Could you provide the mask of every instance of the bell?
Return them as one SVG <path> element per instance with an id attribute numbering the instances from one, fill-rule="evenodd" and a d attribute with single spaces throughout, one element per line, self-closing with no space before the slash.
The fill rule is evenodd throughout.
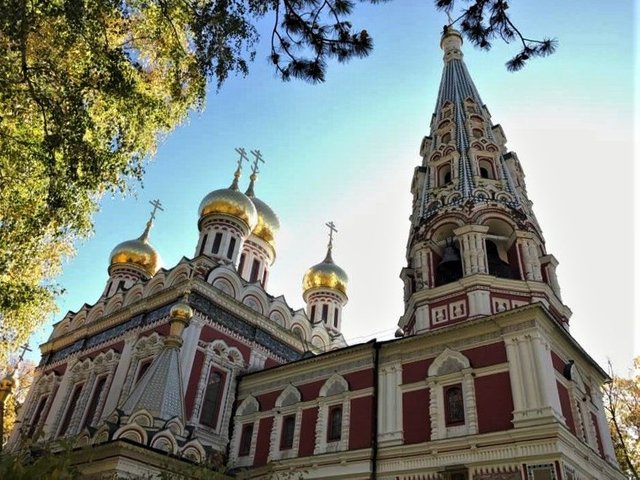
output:
<path id="1" fill-rule="evenodd" d="M 442 258 L 437 267 L 436 272 L 436 286 L 438 286 L 453 282 L 459 279 L 463 276 L 462 269 L 462 263 L 457 250 L 453 245 L 452 242 L 447 242 L 447 245 L 445 246 Z"/>
<path id="2" fill-rule="evenodd" d="M 442 259 L 439 264 L 439 267 L 446 263 L 451 262 L 459 262 L 460 259 L 455 248 L 451 244 L 447 244 L 444 250 Z"/>

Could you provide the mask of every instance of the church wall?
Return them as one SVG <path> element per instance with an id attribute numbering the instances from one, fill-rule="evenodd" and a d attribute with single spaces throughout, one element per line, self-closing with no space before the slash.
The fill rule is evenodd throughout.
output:
<path id="1" fill-rule="evenodd" d="M 373 385 L 373 373 L 371 369 L 367 369 L 343 375 L 349 384 L 350 391 L 358 390 L 374 386 Z"/>
<path id="2" fill-rule="evenodd" d="M 591 422 L 592 422 L 595 428 L 596 438 L 597 447 L 599 455 L 604 458 L 601 433 L 599 427 L 596 415 L 592 412 L 590 414 L 591 418 Z"/>
<path id="3" fill-rule="evenodd" d="M 270 438 L 273 422 L 273 417 L 269 417 L 265 418 L 262 418 L 259 423 L 256 450 L 253 465 L 258 466 L 265 465 L 267 462 L 270 444 Z"/>
<path id="4" fill-rule="evenodd" d="M 373 400 L 371 395 L 366 397 L 361 397 L 351 400 L 350 412 L 350 418 L 349 449 L 352 450 L 370 447 L 373 433 L 372 428 Z"/>
<path id="5" fill-rule="evenodd" d="M 282 392 L 283 388 L 278 390 L 256 396 L 256 400 L 257 399 L 260 406 L 260 411 L 264 412 L 272 410 L 275 406 L 275 403 L 278 397 Z"/>
<path id="6" fill-rule="evenodd" d="M 460 352 L 468 358 L 473 368 L 479 368 L 507 362 L 506 348 L 503 342 L 498 342 L 491 344 L 464 350 Z"/>
<path id="7" fill-rule="evenodd" d="M 420 390 L 405 392 L 402 397 L 402 406 L 403 412 L 407 412 L 403 416 L 403 421 L 404 443 L 407 444 L 421 443 L 430 440 L 431 434 L 429 412 L 429 407 L 430 397 L 429 390 L 425 388 Z"/>
<path id="8" fill-rule="evenodd" d="M 324 380 L 320 380 L 304 384 L 302 384 L 297 387 L 301 393 L 302 401 L 308 401 L 316 399 L 319 395 L 320 390 L 326 380 L 322 379 Z"/>
<path id="9" fill-rule="evenodd" d="M 280 363 L 275 360 L 271 358 L 267 358 L 265 362 L 265 368 L 271 368 L 280 365 Z"/>
<path id="10" fill-rule="evenodd" d="M 200 337 L 200 342 L 210 343 L 216 340 L 223 340 L 228 346 L 237 348 L 245 359 L 250 359 L 251 348 L 244 343 L 237 340 L 216 329 L 210 325 L 205 325 L 202 329 Z"/>
<path id="11" fill-rule="evenodd" d="M 494 432 L 512 429 L 513 425 L 511 421 L 514 408 L 510 380 L 508 371 L 499 373 L 475 378 L 474 386 L 475 386 L 476 405 L 478 413 L 478 433 L 483 433 Z"/>
<path id="12" fill-rule="evenodd" d="M 124 346 L 124 340 L 111 344 L 106 345 L 101 348 L 79 357 L 79 361 L 82 361 L 86 359 L 90 359 L 92 360 L 100 354 L 109 350 L 113 350 L 117 353 L 122 353 Z"/>
<path id="13" fill-rule="evenodd" d="M 432 362 L 433 362 L 434 358 L 425 359 L 413 362 L 404 363 L 402 367 L 402 384 L 408 384 L 423 380 L 428 376 L 428 369 Z"/>
<path id="14" fill-rule="evenodd" d="M 299 457 L 304 457 L 313 455 L 315 444 L 315 430 L 318 414 L 318 407 L 312 407 L 314 408 L 303 409 L 302 414 L 299 451 L 298 452 Z"/>

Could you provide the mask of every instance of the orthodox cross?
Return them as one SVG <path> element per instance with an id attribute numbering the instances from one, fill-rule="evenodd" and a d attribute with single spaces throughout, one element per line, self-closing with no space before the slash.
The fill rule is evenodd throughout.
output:
<path id="1" fill-rule="evenodd" d="M 329 237 L 330 235 L 329 248 L 333 247 L 332 246 L 333 236 L 333 233 L 338 231 L 335 226 L 334 222 L 332 221 L 330 221 L 325 224 L 329 229 L 330 230 Z"/>
<path id="2" fill-rule="evenodd" d="M 252 173 L 257 174 L 255 173 L 259 173 L 259 162 L 265 163 L 265 162 L 260 151 L 258 150 L 251 150 L 251 154 L 255 157 L 252 168 Z"/>
<path id="3" fill-rule="evenodd" d="M 22 362 L 24 356 L 27 351 L 32 351 L 32 348 L 31 350 L 26 342 L 25 344 L 20 347 L 21 351 L 19 356 L 18 363 Z"/>
<path id="4" fill-rule="evenodd" d="M 446 12 L 448 20 L 448 25 L 451 25 L 453 22 L 453 20 L 451 16 L 451 9 L 447 9 Z"/>
<path id="5" fill-rule="evenodd" d="M 160 210 L 160 211 L 164 212 L 164 208 L 162 208 L 162 203 L 161 205 L 160 200 L 157 199 L 152 201 L 150 199 L 149 202 L 152 206 L 153 204 L 153 209 L 151 212 L 151 217 L 148 221 L 152 222 L 155 220 L 156 216 L 156 210 Z"/>
<path id="6" fill-rule="evenodd" d="M 240 156 L 237 163 L 238 163 L 238 170 L 241 170 L 242 166 L 242 163 L 244 160 L 249 161 L 249 159 L 244 148 L 240 147 L 241 148 L 235 148 L 235 150 Z"/>

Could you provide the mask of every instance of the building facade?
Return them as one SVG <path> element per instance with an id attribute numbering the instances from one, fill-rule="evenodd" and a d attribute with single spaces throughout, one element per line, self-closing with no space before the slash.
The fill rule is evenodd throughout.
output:
<path id="1" fill-rule="evenodd" d="M 558 262 L 549 254 L 526 192 L 523 170 L 515 153 L 508 151 L 502 127 L 493 124 L 462 59 L 462 35 L 450 28 L 443 33 L 444 70 L 429 134 L 420 144 L 421 165 L 415 169 L 412 182 L 413 206 L 403 279 L 405 308 L 394 340 L 347 346 L 341 333 L 342 311 L 347 302 L 348 275 L 334 262 L 332 236 L 324 260 L 303 274 L 304 309 L 297 310 L 267 292 L 270 268 L 275 260 L 279 220 L 269 206 L 255 196 L 258 151 L 246 193 L 239 191 L 243 150 L 231 186 L 210 192 L 199 205 L 199 238 L 193 258 L 184 258 L 171 269 L 159 269 L 159 255 L 150 243 L 151 219 L 140 238 L 119 244 L 111 254 L 107 286 L 98 302 L 65 315 L 41 349 L 43 357 L 10 447 L 15 448 L 26 438 L 49 443 L 72 435 L 80 446 L 92 445 L 93 460 L 80 465 L 85 475 L 154 473 L 192 463 L 219 462 L 238 478 L 309 478 L 433 480 L 584 480 L 621 479 L 608 430 L 600 389 L 608 376 L 575 341 L 569 331 L 570 310 L 562 302 L 555 270 Z"/>

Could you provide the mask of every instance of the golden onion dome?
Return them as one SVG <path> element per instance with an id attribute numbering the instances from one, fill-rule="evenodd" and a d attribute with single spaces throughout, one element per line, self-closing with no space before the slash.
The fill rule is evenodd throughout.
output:
<path id="1" fill-rule="evenodd" d="M 143 234 L 137 239 L 125 241 L 117 245 L 110 254 L 110 267 L 120 265 L 133 264 L 145 270 L 149 275 L 153 276 L 159 269 L 161 265 L 161 260 L 159 254 L 155 249 L 148 241 L 148 234 L 151 226 L 151 222 L 149 222 Z"/>
<path id="2" fill-rule="evenodd" d="M 248 227 L 250 231 L 254 229 L 258 222 L 258 214 L 254 203 L 243 193 L 236 189 L 228 188 L 213 191 L 204 197 L 199 206 L 199 214 L 201 219 L 210 214 L 222 214 L 237 218 L 244 222 Z"/>
<path id="3" fill-rule="evenodd" d="M 4 400 L 13 390 L 16 385 L 16 381 L 11 373 L 7 373 L 0 381 L 0 401 L 4 401 Z"/>
<path id="4" fill-rule="evenodd" d="M 275 249 L 275 238 L 280 228 L 280 223 L 278 218 L 274 211 L 263 201 L 255 197 L 250 197 L 256 208 L 258 216 L 258 220 L 257 224 L 251 233 L 265 241 Z"/>
<path id="5" fill-rule="evenodd" d="M 303 280 L 303 296 L 310 290 L 316 288 L 325 288 L 337 290 L 341 292 L 345 295 L 347 294 L 348 277 L 344 270 L 335 264 L 331 256 L 331 248 L 329 248 L 325 259 L 320 263 L 309 268 L 304 275 Z"/>

